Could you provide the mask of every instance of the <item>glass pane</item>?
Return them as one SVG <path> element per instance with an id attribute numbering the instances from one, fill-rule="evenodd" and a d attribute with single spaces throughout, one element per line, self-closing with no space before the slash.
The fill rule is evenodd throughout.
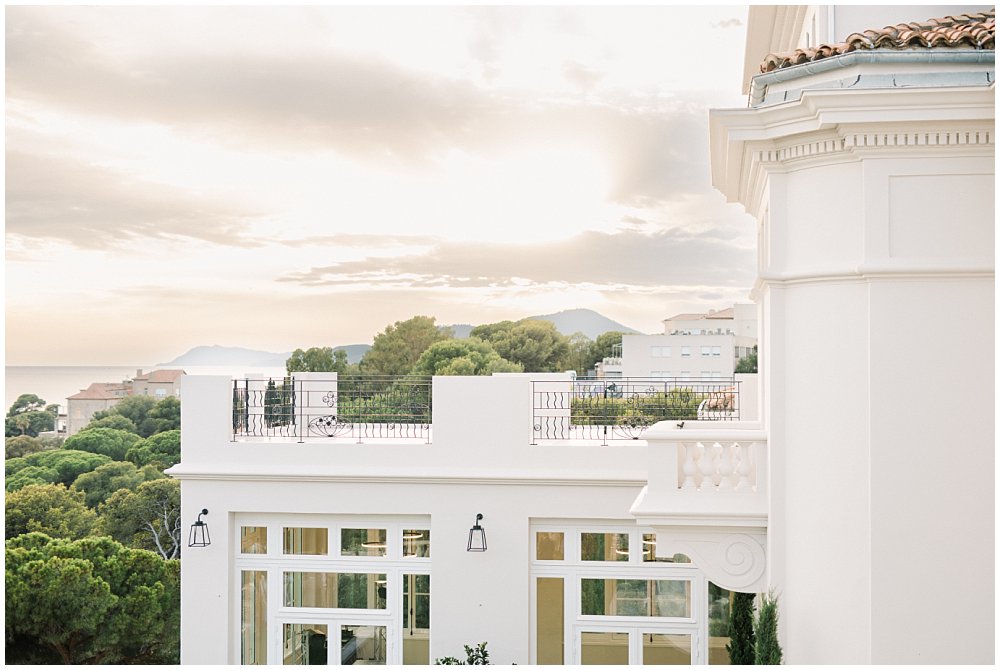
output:
<path id="1" fill-rule="evenodd" d="M 659 580 L 651 582 L 653 591 L 653 604 L 652 615 L 666 617 L 690 617 L 691 582 L 686 580 Z"/>
<path id="2" fill-rule="evenodd" d="M 564 532 L 538 532 L 536 535 L 536 560 L 564 560 Z"/>
<path id="3" fill-rule="evenodd" d="M 628 633 L 598 632 L 582 632 L 581 637 L 581 665 L 629 665 L 629 646 Z"/>
<path id="4" fill-rule="evenodd" d="M 536 664 L 541 665 L 564 665 L 564 578 L 538 578 L 536 591 L 537 597 L 536 619 L 537 627 L 537 657 Z"/>
<path id="5" fill-rule="evenodd" d="M 246 554 L 267 554 L 267 527 L 244 527 L 241 527 L 241 553 Z"/>
<path id="6" fill-rule="evenodd" d="M 341 665 L 361 664 L 366 665 L 386 665 L 386 626 L 356 626 L 343 626 L 341 630 Z"/>
<path id="7" fill-rule="evenodd" d="M 284 607 L 348 608 L 357 609 L 386 609 L 386 574 L 297 572 L 284 572 Z"/>
<path id="8" fill-rule="evenodd" d="M 382 557 L 386 555 L 386 529 L 348 529 L 341 529 L 341 556 L 350 556 Z"/>
<path id="9" fill-rule="evenodd" d="M 729 627 L 733 597 L 732 592 L 724 589 L 708 581 L 708 654 L 709 664 L 718 665 L 730 665 L 730 657 L 726 648 L 730 641 Z"/>
<path id="10" fill-rule="evenodd" d="M 430 575 L 403 574 L 403 665 L 426 665 L 430 663 L 429 643 L 430 623 Z"/>
<path id="11" fill-rule="evenodd" d="M 287 555 L 326 555 L 328 551 L 328 530 L 324 528 L 283 528 L 283 553 Z"/>
<path id="12" fill-rule="evenodd" d="M 267 664 L 267 606 L 266 595 L 267 575 L 266 571 L 242 571 L 241 576 L 241 664 L 246 665 Z"/>
<path id="13" fill-rule="evenodd" d="M 643 534 L 642 538 L 643 546 L 643 562 L 657 562 L 680 563 L 691 563 L 691 559 L 684 554 L 679 553 L 666 557 L 656 557 L 655 553 L 656 543 L 656 538 L 655 534 Z"/>
<path id="14" fill-rule="evenodd" d="M 642 638 L 642 664 L 647 665 L 691 665 L 691 635 L 643 633 Z"/>
<path id="15" fill-rule="evenodd" d="M 627 616 L 690 617 L 690 581 L 684 580 L 592 579 L 585 578 L 581 580 L 581 614 L 601 616 Z"/>
<path id="16" fill-rule="evenodd" d="M 408 530 L 403 529 L 403 557 L 430 557 L 430 530 Z"/>
<path id="17" fill-rule="evenodd" d="M 628 561 L 628 534 L 616 533 L 581 533 L 581 561 Z"/>
<path id="18" fill-rule="evenodd" d="M 327 665 L 327 624 L 285 624 L 283 628 L 283 665 Z"/>

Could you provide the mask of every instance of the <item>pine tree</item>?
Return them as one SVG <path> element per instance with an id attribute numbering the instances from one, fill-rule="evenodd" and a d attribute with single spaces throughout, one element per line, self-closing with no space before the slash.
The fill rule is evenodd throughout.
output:
<path id="1" fill-rule="evenodd" d="M 750 593 L 734 592 L 733 597 L 733 603 L 730 616 L 730 643 L 726 646 L 732 665 L 751 665 L 755 663 L 754 607 L 755 594 Z"/>
<path id="2" fill-rule="evenodd" d="M 755 647 L 755 664 L 762 665 L 780 665 L 782 660 L 782 651 L 778 639 L 778 619 L 777 598 L 772 592 L 761 597 L 761 604 L 754 627 L 754 633 L 756 638 Z"/>

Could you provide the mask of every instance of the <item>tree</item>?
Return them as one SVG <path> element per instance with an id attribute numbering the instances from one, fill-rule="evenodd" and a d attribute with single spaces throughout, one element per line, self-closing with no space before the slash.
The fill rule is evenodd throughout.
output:
<path id="1" fill-rule="evenodd" d="M 181 409 L 180 400 L 173 396 L 169 396 L 157 402 L 149 412 L 145 421 L 138 425 L 140 435 L 147 437 L 163 432 L 180 429 L 181 415 Z"/>
<path id="2" fill-rule="evenodd" d="M 590 352 L 594 342 L 581 332 L 576 332 L 568 338 L 567 344 L 568 348 L 566 355 L 559 365 L 561 370 L 575 370 L 578 376 L 585 376 L 592 366 L 590 363 Z"/>
<path id="3" fill-rule="evenodd" d="M 85 502 L 88 507 L 95 509 L 117 491 L 121 489 L 134 490 L 143 482 L 165 477 L 155 466 L 147 466 L 140 469 L 134 463 L 113 461 L 104 464 L 90 472 L 81 474 L 71 486 L 72 490 L 82 492 L 85 497 Z"/>
<path id="4" fill-rule="evenodd" d="M 397 321 L 375 337 L 372 348 L 365 354 L 360 363 L 360 370 L 366 375 L 403 375 L 408 374 L 423 352 L 432 344 L 452 337 L 452 329 L 440 329 L 436 326 L 434 317 L 415 316 L 406 321 Z"/>
<path id="5" fill-rule="evenodd" d="M 329 347 L 313 347 L 306 350 L 296 349 L 286 361 L 286 371 L 290 374 L 294 372 L 336 372 L 342 374 L 348 371 L 349 365 L 347 358 L 347 353 L 343 350 L 334 350 Z"/>
<path id="6" fill-rule="evenodd" d="M 780 665 L 782 660 L 782 651 L 779 643 L 777 630 L 778 626 L 777 598 L 772 592 L 761 596 L 760 607 L 754 624 L 755 646 L 755 658 L 754 663 L 758 665 Z"/>
<path id="7" fill-rule="evenodd" d="M 138 434 L 138 429 L 132 420 L 124 416 L 116 414 L 111 414 L 98 419 L 92 420 L 84 427 L 83 431 L 99 428 L 106 428 L 125 431 Z"/>
<path id="8" fill-rule="evenodd" d="M 40 470 L 50 471 L 52 482 L 70 485 L 80 474 L 91 471 L 113 459 L 104 455 L 75 450 L 58 449 L 31 454 L 25 457 L 10 459 L 5 462 L 6 482 L 6 487 L 9 492 L 21 486 L 15 486 L 18 480 L 17 475 L 27 468 L 34 467 Z"/>
<path id="9" fill-rule="evenodd" d="M 92 428 L 80 432 L 68 438 L 64 444 L 64 450 L 74 450 L 106 455 L 114 460 L 123 461 L 129 448 L 141 440 L 139 436 L 131 432 L 109 428 Z"/>
<path id="10" fill-rule="evenodd" d="M 731 665 L 754 665 L 755 653 L 754 620 L 754 594 L 750 593 L 736 592 L 733 595 L 733 602 L 730 614 L 730 643 L 726 645 Z"/>
<path id="11" fill-rule="evenodd" d="M 472 329 L 470 336 L 480 338 L 490 343 L 499 355 L 506 360 L 520 364 L 525 372 L 547 372 L 558 371 L 560 364 L 569 352 L 569 339 L 559 333 L 552 321 L 526 320 L 515 322 L 505 321 L 492 324 L 485 324 Z"/>
<path id="12" fill-rule="evenodd" d="M 104 531 L 113 538 L 131 547 L 154 551 L 167 560 L 179 558 L 181 549 L 180 483 L 176 480 L 163 478 L 141 484 L 133 491 L 123 489 L 114 493 L 98 509 Z"/>
<path id="13" fill-rule="evenodd" d="M 751 353 L 744 357 L 739 359 L 734 370 L 735 373 L 758 373 L 758 349 L 756 344 Z"/>
<path id="14" fill-rule="evenodd" d="M 152 435 L 144 440 L 137 442 L 126 452 L 125 459 L 139 466 L 154 466 L 161 470 L 171 467 L 180 462 L 181 450 L 181 430 L 171 430 Z"/>
<path id="15" fill-rule="evenodd" d="M 7 494 L 5 504 L 5 537 L 9 538 L 36 531 L 44 533 L 52 537 L 74 539 L 88 536 L 97 526 L 97 515 L 85 505 L 83 493 L 69 490 L 61 484 L 33 484 Z"/>
<path id="16" fill-rule="evenodd" d="M 46 401 L 33 394 L 22 394 L 10 407 L 6 416 L 5 425 L 5 436 L 10 437 L 22 435 L 35 437 L 41 432 L 54 430 L 58 411 L 58 404 L 46 405 Z"/>
<path id="17" fill-rule="evenodd" d="M 47 450 L 59 448 L 62 440 L 49 438 L 49 439 L 25 436 L 6 437 L 5 450 L 5 459 L 17 458 Z"/>
<path id="18" fill-rule="evenodd" d="M 46 405 L 46 401 L 33 394 L 21 394 L 10 407 L 7 414 L 8 417 L 18 414 L 33 411 L 40 411 L 45 409 Z"/>
<path id="19" fill-rule="evenodd" d="M 466 339 L 450 339 L 437 342 L 426 349 L 414 366 L 411 373 L 417 375 L 487 375 L 497 372 L 522 372 L 521 366 L 504 359 L 494 350 L 490 344 L 478 338 L 471 337 Z"/>
<path id="20" fill-rule="evenodd" d="M 6 541 L 6 659 L 7 663 L 122 664 L 146 663 L 175 664 L 179 661 L 179 565 L 177 561 L 165 561 L 151 552 L 127 548 L 107 537 L 67 541 L 33 533 Z"/>
<path id="21" fill-rule="evenodd" d="M 616 351 L 620 353 L 623 333 L 616 331 L 608 331 L 597 336 L 592 345 L 590 350 L 587 369 L 592 369 L 605 358 L 612 357 Z"/>
<path id="22" fill-rule="evenodd" d="M 123 416 L 131 420 L 136 427 L 141 430 L 142 424 L 148 417 L 150 411 L 156 405 L 156 400 L 150 396 L 140 395 L 132 395 L 124 398 L 109 409 L 96 412 L 93 416 L 91 420 L 99 420 L 108 416 L 117 415 Z"/>

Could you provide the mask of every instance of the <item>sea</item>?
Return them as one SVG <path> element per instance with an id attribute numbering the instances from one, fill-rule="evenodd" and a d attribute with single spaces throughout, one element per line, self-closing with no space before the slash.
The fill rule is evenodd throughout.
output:
<path id="1" fill-rule="evenodd" d="M 93 382 L 120 382 L 135 377 L 140 369 L 143 373 L 158 369 L 183 369 L 188 375 L 221 375 L 233 378 L 242 378 L 249 374 L 279 378 L 283 376 L 285 371 L 283 367 L 241 366 L 174 366 L 5 366 L 5 388 L 4 413 L 21 394 L 35 394 L 48 404 L 59 403 L 62 412 L 66 411 L 66 398 L 86 388 Z"/>

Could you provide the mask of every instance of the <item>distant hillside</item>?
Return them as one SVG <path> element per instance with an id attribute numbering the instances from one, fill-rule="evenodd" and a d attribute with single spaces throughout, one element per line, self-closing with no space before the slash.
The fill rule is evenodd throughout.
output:
<path id="1" fill-rule="evenodd" d="M 158 364 L 157 367 L 174 366 L 233 366 L 268 367 L 283 367 L 291 352 L 278 353 L 247 349 L 242 347 L 229 347 L 217 345 L 203 346 L 195 347 L 169 362 Z M 366 344 L 354 344 L 334 347 L 335 350 L 345 350 L 350 363 L 357 363 L 361 358 L 371 347 Z"/>
<path id="2" fill-rule="evenodd" d="M 554 314 L 526 317 L 532 320 L 545 320 L 553 322 L 560 333 L 568 336 L 580 331 L 589 338 L 594 339 L 601 334 L 610 331 L 617 331 L 629 334 L 641 334 L 640 332 L 610 319 L 592 310 L 586 309 L 574 309 L 562 311 Z"/>
<path id="3" fill-rule="evenodd" d="M 589 339 L 594 339 L 600 334 L 611 331 L 618 331 L 628 334 L 641 334 L 637 330 L 630 328 L 608 318 L 592 310 L 586 309 L 571 309 L 548 315 L 530 316 L 525 318 L 532 320 L 547 320 L 552 322 L 558 331 L 564 335 L 569 336 L 577 332 L 583 332 Z M 466 338 L 475 326 L 468 324 L 455 324 L 446 327 L 452 328 L 456 338 Z"/>

